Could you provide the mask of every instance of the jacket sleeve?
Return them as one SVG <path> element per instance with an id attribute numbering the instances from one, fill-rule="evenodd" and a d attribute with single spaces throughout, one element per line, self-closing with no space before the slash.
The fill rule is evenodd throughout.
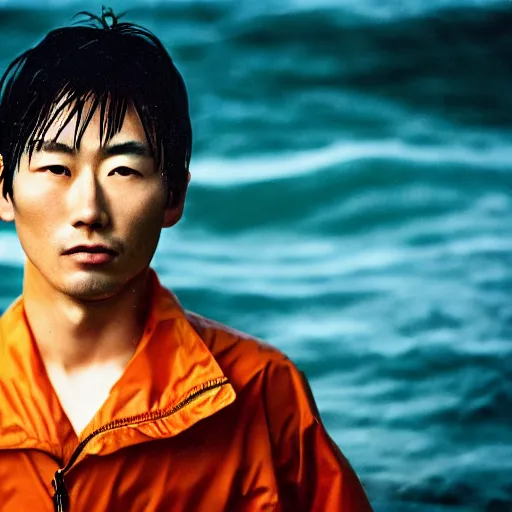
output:
<path id="1" fill-rule="evenodd" d="M 313 512 L 368 512 L 372 510 L 363 488 L 350 464 L 327 433 L 322 423 L 306 378 L 289 360 L 283 363 L 271 364 L 267 369 L 265 397 L 265 404 L 273 452 L 274 461 L 280 496 L 284 511 Z"/>

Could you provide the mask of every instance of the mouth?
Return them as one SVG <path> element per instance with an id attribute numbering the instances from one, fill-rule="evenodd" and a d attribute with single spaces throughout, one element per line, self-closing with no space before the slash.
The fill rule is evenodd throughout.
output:
<path id="1" fill-rule="evenodd" d="M 89 268 L 92 266 L 99 266 L 107 264 L 113 261 L 119 253 L 108 246 L 102 245 L 79 245 L 66 250 L 63 255 L 71 257 L 75 262 L 77 264 Z"/>
<path id="2" fill-rule="evenodd" d="M 107 254 L 113 256 L 117 256 L 118 252 L 111 248 L 107 246 L 103 245 L 78 245 L 67 250 L 63 252 L 63 255 L 70 255 L 79 253 L 94 254 Z"/>

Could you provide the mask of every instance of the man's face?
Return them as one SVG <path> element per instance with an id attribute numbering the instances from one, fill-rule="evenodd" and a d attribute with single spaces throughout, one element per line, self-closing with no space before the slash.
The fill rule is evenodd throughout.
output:
<path id="1" fill-rule="evenodd" d="M 162 227 L 174 224 L 181 214 L 180 207 L 167 208 L 168 195 L 167 188 L 151 156 L 142 125 L 136 111 L 129 107 L 121 130 L 104 147 L 100 146 L 100 118 L 98 110 L 85 131 L 78 151 L 73 150 L 76 117 L 67 124 L 55 143 L 51 143 L 61 124 L 57 121 L 47 134 L 41 151 L 35 151 L 30 162 L 27 155 L 23 156 L 13 182 L 14 202 L 11 207 L 19 239 L 29 261 L 39 276 L 55 289 L 74 298 L 85 300 L 96 300 L 111 297 L 147 268 L 156 249 Z M 98 244 L 112 249 L 111 253 L 96 253 Z M 77 246 L 85 246 L 69 254 Z"/>

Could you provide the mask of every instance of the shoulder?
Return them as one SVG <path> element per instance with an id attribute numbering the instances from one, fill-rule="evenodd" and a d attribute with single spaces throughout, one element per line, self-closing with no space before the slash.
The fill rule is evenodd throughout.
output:
<path id="1" fill-rule="evenodd" d="M 250 335 L 227 326 L 221 323 L 186 310 L 187 320 L 209 349 L 224 371 L 237 374 L 241 372 L 245 375 L 245 379 L 249 379 L 254 375 L 263 371 L 270 365 L 286 365 L 291 363 L 287 356 L 279 350 L 271 345 Z"/>
<path id="2" fill-rule="evenodd" d="M 262 410 L 272 452 L 274 468 L 279 482 L 281 499 L 286 510 L 354 510 L 371 512 L 371 508 L 355 472 L 326 431 L 322 423 L 310 388 L 305 376 L 288 357 L 276 348 L 249 335 L 193 313 L 187 312 L 187 320 L 211 352 L 236 391 L 238 398 L 233 405 L 251 412 L 251 417 L 255 410 Z"/>
<path id="3" fill-rule="evenodd" d="M 287 410 L 296 412 L 303 411 L 308 421 L 314 421 L 318 416 L 318 411 L 305 375 L 297 367 L 283 352 L 268 343 L 218 322 L 201 316 L 195 313 L 187 311 L 186 316 L 188 321 L 206 345 L 234 387 L 238 392 L 248 385 L 255 386 L 264 402 L 268 404 L 272 410 Z"/>

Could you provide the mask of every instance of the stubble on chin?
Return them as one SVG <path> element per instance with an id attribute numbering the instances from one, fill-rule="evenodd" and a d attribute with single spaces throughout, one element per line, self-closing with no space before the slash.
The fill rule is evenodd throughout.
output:
<path id="1" fill-rule="evenodd" d="M 110 276 L 100 275 L 86 275 L 68 278 L 61 286 L 61 291 L 72 299 L 89 302 L 94 301 L 103 301 L 113 297 L 119 293 L 123 286 L 122 282 Z"/>

